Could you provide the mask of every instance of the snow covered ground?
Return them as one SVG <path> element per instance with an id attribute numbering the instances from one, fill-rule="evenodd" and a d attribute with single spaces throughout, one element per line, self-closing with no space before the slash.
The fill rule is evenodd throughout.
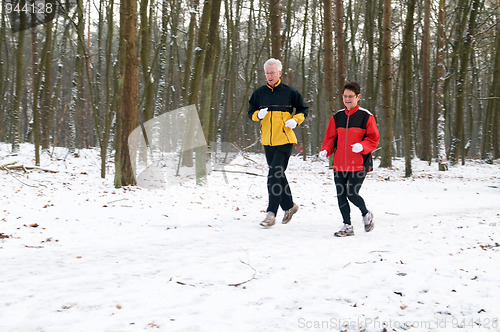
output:
<path id="1" fill-rule="evenodd" d="M 79 157 L 68 155 L 65 149 L 56 149 L 42 156 L 41 168 L 59 172 L 51 173 L 38 170 L 0 172 L 0 331 L 215 331 L 359 331 L 406 330 L 417 331 L 450 330 L 461 326 L 465 331 L 487 328 L 500 331 L 500 162 L 488 166 L 475 160 L 439 173 L 436 165 L 415 161 L 413 178 L 404 178 L 404 161 L 395 160 L 393 169 L 377 169 L 366 179 L 361 193 L 375 216 L 375 229 L 370 233 L 364 232 L 359 212 L 353 209 L 355 237 L 335 238 L 332 234 L 341 227 L 332 175 L 326 164 L 313 158 L 305 162 L 299 156 L 292 157 L 287 174 L 299 211 L 288 225 L 278 224 L 271 229 L 262 229 L 257 225 L 263 218 L 267 202 L 265 157 L 257 154 L 235 159 L 225 170 L 256 173 L 261 176 L 238 173 L 213 172 L 206 187 L 197 187 L 191 182 L 163 190 L 149 190 L 133 187 L 113 188 L 113 164 L 109 163 L 107 179 L 100 179 L 100 162 L 97 150 L 82 150 Z M 1 143 L 0 148 L 0 166 L 16 161 L 18 165 L 33 166 L 33 146 L 26 144 L 18 156 L 10 156 L 10 145 Z"/>

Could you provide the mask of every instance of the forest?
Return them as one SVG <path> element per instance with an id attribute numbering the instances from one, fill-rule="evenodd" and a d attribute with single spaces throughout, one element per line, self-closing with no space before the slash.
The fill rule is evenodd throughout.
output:
<path id="1" fill-rule="evenodd" d="M 228 142 L 242 151 L 260 152 L 259 127 L 247 118 L 248 100 L 253 90 L 265 83 L 263 64 L 271 56 L 283 62 L 283 81 L 300 91 L 310 108 L 307 120 L 295 130 L 299 140 L 297 151 L 305 157 L 318 155 L 329 116 L 342 107 L 341 90 L 346 81 L 358 81 L 362 88 L 360 105 L 374 113 L 381 135 L 380 147 L 375 153 L 382 167 L 391 167 L 393 157 L 405 158 L 407 176 L 412 176 L 412 160 L 437 161 L 443 172 L 450 165 L 464 164 L 467 158 L 480 159 L 487 163 L 500 158 L 499 115 L 500 81 L 500 0 L 334 0 L 139 0 L 98 0 L 57 2 L 53 0 L 3 0 L 0 24 L 0 141 L 11 143 L 13 155 L 25 141 L 35 145 L 34 158 L 39 163 L 40 155 L 54 147 L 66 147 L 71 154 L 85 148 L 99 148 L 102 161 L 101 177 L 105 177 L 105 163 L 112 159 L 115 165 L 115 186 L 135 185 L 127 143 L 128 136 L 136 128 L 153 118 L 188 105 L 196 105 L 206 142 Z M 184 165 L 203 157 L 198 152 L 182 156 Z"/>

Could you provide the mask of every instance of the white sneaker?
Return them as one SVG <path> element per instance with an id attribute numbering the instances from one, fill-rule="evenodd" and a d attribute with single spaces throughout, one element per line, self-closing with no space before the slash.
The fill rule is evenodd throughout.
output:
<path id="1" fill-rule="evenodd" d="M 342 228 L 337 232 L 334 233 L 334 236 L 339 237 L 353 236 L 354 234 L 353 227 L 352 225 L 344 224 Z"/>
<path id="2" fill-rule="evenodd" d="M 373 214 L 371 211 L 367 211 L 369 212 L 364 216 L 363 215 L 363 220 L 365 227 L 365 231 L 368 232 L 369 232 L 374 229 Z"/>
<path id="3" fill-rule="evenodd" d="M 272 227 L 275 223 L 275 214 L 272 212 L 268 212 L 265 218 L 260 224 L 262 226 L 266 228 L 268 228 Z"/>

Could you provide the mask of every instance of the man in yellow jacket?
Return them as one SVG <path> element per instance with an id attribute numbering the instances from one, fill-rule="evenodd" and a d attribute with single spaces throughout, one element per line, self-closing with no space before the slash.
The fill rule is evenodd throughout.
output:
<path id="1" fill-rule="evenodd" d="M 248 117 L 253 121 L 260 122 L 261 136 L 262 143 L 264 147 L 269 170 L 267 184 L 269 199 L 266 218 L 260 223 L 263 227 L 268 228 L 274 225 L 277 212 L 280 206 L 285 212 L 282 223 L 287 224 L 298 210 L 298 206 L 294 203 L 290 188 L 285 173 L 293 147 L 298 142 L 293 130 L 304 121 L 307 116 L 308 108 L 301 95 L 296 89 L 281 82 L 282 65 L 279 60 L 272 58 L 265 62 L 264 67 L 267 84 L 255 89 L 249 101 Z"/>

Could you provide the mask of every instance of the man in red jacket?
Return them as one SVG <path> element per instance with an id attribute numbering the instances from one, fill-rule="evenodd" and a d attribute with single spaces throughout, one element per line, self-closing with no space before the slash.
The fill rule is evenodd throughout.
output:
<path id="1" fill-rule="evenodd" d="M 366 207 L 365 203 L 359 192 L 367 173 L 373 170 L 373 163 L 371 153 L 377 148 L 380 137 L 374 117 L 368 110 L 359 107 L 358 102 L 361 97 L 359 84 L 355 82 L 345 84 L 342 97 L 345 107 L 332 116 L 329 122 L 319 156 L 324 159 L 334 153 L 333 162 L 334 179 L 336 186 L 339 208 L 343 218 L 344 226 L 333 235 L 340 237 L 351 236 L 355 234 L 351 225 L 349 200 L 360 209 L 363 219 L 366 233 L 374 229 L 373 214 Z"/>

